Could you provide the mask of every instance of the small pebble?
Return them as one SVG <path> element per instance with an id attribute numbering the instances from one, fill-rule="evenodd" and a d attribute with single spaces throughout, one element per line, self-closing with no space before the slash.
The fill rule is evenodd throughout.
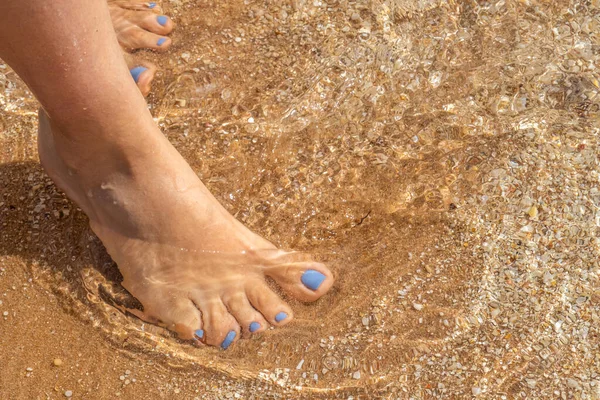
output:
<path id="1" fill-rule="evenodd" d="M 27 367 L 26 370 L 28 372 L 32 372 L 33 370 L 33 368 L 29 367 Z"/>
<path id="2" fill-rule="evenodd" d="M 63 361 L 61 359 L 57 358 L 53 360 L 53 362 L 54 366 L 60 367 L 59 366 L 63 365 Z"/>
<path id="3" fill-rule="evenodd" d="M 529 210 L 528 213 L 531 218 L 533 218 L 537 217 L 538 213 L 538 210 L 536 206 L 532 206 Z"/>
<path id="4" fill-rule="evenodd" d="M 421 304 L 414 303 L 413 306 L 414 309 L 418 311 L 422 310 L 423 309 L 423 305 Z"/>
<path id="5" fill-rule="evenodd" d="M 360 379 L 361 375 L 360 371 L 357 371 L 353 373 L 352 377 L 355 379 Z"/>
<path id="6" fill-rule="evenodd" d="M 9 314 L 9 312 L 8 311 L 4 311 L 3 314 L 3 316 L 8 316 Z"/>
<path id="7" fill-rule="evenodd" d="M 68 390 L 64 392 L 65 397 L 69 398 L 72 397 L 73 393 L 71 390 Z"/>

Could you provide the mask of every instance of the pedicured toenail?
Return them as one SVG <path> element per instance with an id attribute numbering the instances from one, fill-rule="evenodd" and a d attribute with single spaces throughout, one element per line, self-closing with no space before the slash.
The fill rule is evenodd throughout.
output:
<path id="1" fill-rule="evenodd" d="M 148 4 L 148 8 L 152 9 L 156 7 L 156 3 L 155 2 L 151 2 L 149 3 Z"/>
<path id="2" fill-rule="evenodd" d="M 141 74 L 148 69 L 144 67 L 136 67 L 132 69 L 131 68 L 130 72 L 135 82 L 137 83 Z"/>
<path id="3" fill-rule="evenodd" d="M 301 278 L 302 283 L 307 287 L 312 290 L 316 291 L 320 286 L 327 276 L 315 270 L 308 270 L 304 272 Z"/>
<path id="4" fill-rule="evenodd" d="M 221 346 L 224 350 L 228 348 L 236 337 L 236 332 L 234 331 L 230 331 L 227 335 L 224 341 L 222 342 Z"/>
<path id="5" fill-rule="evenodd" d="M 275 317 L 275 321 L 278 322 L 280 322 L 288 317 L 287 313 L 283 312 L 279 312 Z"/>
<path id="6" fill-rule="evenodd" d="M 157 45 L 160 46 L 168 39 L 164 38 L 160 38 L 159 40 L 158 38 Z"/>
<path id="7" fill-rule="evenodd" d="M 158 23 L 163 26 L 167 24 L 168 18 L 165 16 L 158 16 L 157 19 Z"/>
<path id="8" fill-rule="evenodd" d="M 249 331 L 252 333 L 260 329 L 261 325 L 257 322 L 252 322 L 249 327 Z"/>
<path id="9" fill-rule="evenodd" d="M 198 338 L 202 339 L 204 335 L 204 331 L 201 329 L 195 331 L 195 334 Z"/>

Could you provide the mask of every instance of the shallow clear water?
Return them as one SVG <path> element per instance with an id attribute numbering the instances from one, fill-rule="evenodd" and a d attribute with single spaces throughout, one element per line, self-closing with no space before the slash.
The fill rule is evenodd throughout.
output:
<path id="1" fill-rule="evenodd" d="M 371 396 L 434 397 L 480 394 L 486 398 L 515 397 L 598 396 L 598 386 L 598 239 L 600 195 L 598 191 L 598 3 L 592 2 L 542 1 L 455 2 L 433 1 L 294 1 L 290 6 L 267 2 L 172 2 L 171 11 L 179 25 L 171 55 L 155 57 L 163 71 L 148 102 L 163 131 L 225 207 L 244 223 L 282 248 L 310 251 L 334 270 L 337 281 L 330 294 L 315 304 L 291 303 L 296 311 L 296 323 L 238 343 L 227 352 L 191 346 L 173 339 L 169 333 L 119 312 L 118 306 L 132 301 L 119 285 L 120 275 L 96 238 L 87 230 L 85 216 L 63 197 L 35 164 L 35 104 L 18 81 L 5 67 L 0 128 L 2 148 L 1 184 L 5 187 L 0 212 L 7 233 L 0 241 L 1 254 L 21 255 L 39 283 L 61 294 L 65 308 L 101 330 L 117 350 L 152 359 L 157 352 L 170 354 L 169 365 L 205 367 L 251 394 L 293 392 L 328 398 L 367 393 Z"/>

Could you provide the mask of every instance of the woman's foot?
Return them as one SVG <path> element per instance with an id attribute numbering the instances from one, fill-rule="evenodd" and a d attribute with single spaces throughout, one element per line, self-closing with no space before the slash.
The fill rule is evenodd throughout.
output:
<path id="1" fill-rule="evenodd" d="M 119 43 L 123 49 L 125 59 L 133 77 L 144 96 L 149 93 L 152 80 L 156 71 L 156 66 L 150 62 L 138 59 L 129 53 L 141 49 L 148 49 L 161 52 L 167 50 L 173 42 L 166 35 L 172 32 L 174 25 L 171 19 L 167 16 L 163 15 L 160 6 L 154 2 L 145 2 L 137 0 L 109 0 L 108 4 L 113 25 Z"/>
<path id="2" fill-rule="evenodd" d="M 180 338 L 200 341 L 225 348 L 242 336 L 289 323 L 293 318 L 293 311 L 266 283 L 265 278 L 270 277 L 288 294 L 302 301 L 314 301 L 327 292 L 333 283 L 333 276 L 325 266 L 300 254 L 281 251 L 269 242 L 247 229 L 224 209 L 201 182 L 196 174 L 151 121 L 141 118 L 134 123 L 115 122 L 110 134 L 99 135 L 108 138 L 101 148 L 90 152 L 86 144 L 72 141 L 40 112 L 39 151 L 43 166 L 53 179 L 89 216 L 91 226 L 117 264 L 124 278 L 123 286 L 142 303 L 144 311 L 131 310 L 134 314 L 147 321 L 165 326 L 178 334 Z"/>

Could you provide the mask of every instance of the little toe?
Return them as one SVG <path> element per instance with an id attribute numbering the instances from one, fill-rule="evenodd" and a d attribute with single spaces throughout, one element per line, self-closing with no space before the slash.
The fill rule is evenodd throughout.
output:
<path id="1" fill-rule="evenodd" d="M 333 285 L 334 279 L 330 271 L 324 264 L 316 262 L 297 262 L 273 266 L 265 268 L 265 274 L 275 280 L 280 286 L 285 291 L 299 300 L 307 302 L 314 301 L 324 295 Z"/>
<path id="2" fill-rule="evenodd" d="M 170 300 L 155 304 L 152 304 L 148 307 L 145 306 L 145 316 L 151 316 L 150 319 L 156 321 L 160 321 L 159 324 L 178 334 L 179 338 L 185 340 L 198 340 L 196 333 L 202 326 L 202 317 L 200 312 L 196 307 L 193 302 L 183 295 L 180 297 L 171 297 Z M 146 320 L 149 318 L 143 318 Z"/>
<path id="3" fill-rule="evenodd" d="M 172 43 L 171 39 L 148 31 L 137 26 L 131 26 L 130 28 L 120 33 L 118 37 L 119 41 L 123 47 L 130 50 L 143 49 L 149 49 L 161 52 L 167 50 Z"/>
<path id="4" fill-rule="evenodd" d="M 255 333 L 263 331 L 269 326 L 267 321 L 264 318 L 250 303 L 244 292 L 237 292 L 237 293 L 223 297 L 223 301 L 227 307 L 229 311 L 234 317 L 242 328 L 242 332 L 247 333 Z"/>
<path id="5" fill-rule="evenodd" d="M 217 298 L 209 299 L 198 298 L 193 300 L 196 305 L 202 312 L 202 319 L 203 341 L 207 344 L 225 349 L 229 348 L 231 344 L 238 340 L 240 335 L 240 328 L 235 319 L 229 312 L 221 300 Z"/>
<path id="6" fill-rule="evenodd" d="M 251 305 L 262 314 L 267 321 L 275 326 L 282 326 L 290 322 L 293 318 L 293 313 L 290 307 L 275 293 L 270 289 L 264 281 L 253 281 L 248 282 L 246 285 L 246 291 L 247 297 Z"/>

